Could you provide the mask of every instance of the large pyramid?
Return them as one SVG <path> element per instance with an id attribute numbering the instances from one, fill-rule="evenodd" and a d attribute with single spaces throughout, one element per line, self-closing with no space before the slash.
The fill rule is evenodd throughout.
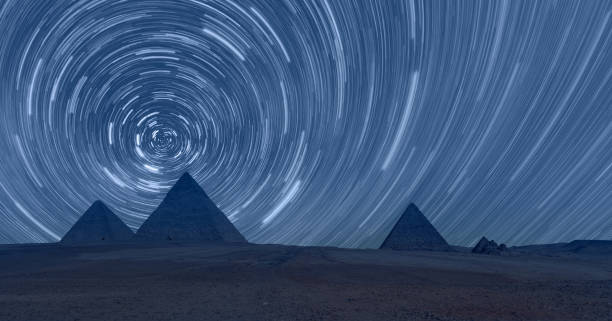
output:
<path id="1" fill-rule="evenodd" d="M 246 242 L 246 240 L 191 176 L 186 172 L 173 186 L 159 206 L 142 225 L 136 234 L 136 239 L 161 241 L 172 240 L 211 241 L 240 242 Z"/>
<path id="2" fill-rule="evenodd" d="M 133 231 L 101 201 L 96 201 L 90 207 L 79 219 L 65 235 L 60 242 L 62 243 L 76 244 L 81 243 L 96 243 L 131 240 L 133 237 Z"/>
<path id="3" fill-rule="evenodd" d="M 396 223 L 380 247 L 381 249 L 408 250 L 432 250 L 447 251 L 451 249 L 443 237 L 439 234 L 435 228 L 421 212 L 415 204 L 411 203 Z"/>

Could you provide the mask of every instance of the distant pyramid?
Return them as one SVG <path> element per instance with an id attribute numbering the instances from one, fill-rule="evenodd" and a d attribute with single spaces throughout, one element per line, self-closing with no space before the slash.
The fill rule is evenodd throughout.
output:
<path id="1" fill-rule="evenodd" d="M 84 243 L 97 243 L 102 242 L 125 241 L 133 239 L 133 231 L 101 201 L 96 201 L 90 207 L 79 219 L 65 235 L 60 242 L 73 244 Z"/>
<path id="2" fill-rule="evenodd" d="M 385 240 L 380 247 L 381 249 L 408 250 L 430 250 L 449 251 L 451 248 L 435 228 L 421 212 L 415 204 L 411 203 L 396 223 Z"/>
<path id="3" fill-rule="evenodd" d="M 155 240 L 159 241 L 172 240 L 218 241 L 233 242 L 246 242 L 246 240 L 191 176 L 186 172 L 175 184 L 158 207 L 142 225 L 135 235 L 137 239 Z"/>
<path id="4" fill-rule="evenodd" d="M 489 240 L 483 236 L 477 244 L 472 248 L 472 253 L 483 254 L 496 255 L 500 255 L 507 250 L 507 246 L 503 243 L 499 245 L 493 240 Z"/>

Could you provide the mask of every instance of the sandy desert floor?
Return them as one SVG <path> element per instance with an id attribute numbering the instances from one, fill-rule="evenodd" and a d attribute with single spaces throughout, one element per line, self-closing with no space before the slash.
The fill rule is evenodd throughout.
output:
<path id="1" fill-rule="evenodd" d="M 178 244 L 150 245 L 128 244 L 119 246 L 64 247 L 57 245 L 16 245 L 0 247 L 0 320 L 29 320 L 241 320 L 612 320 L 612 259 L 608 256 L 584 256 L 550 257 L 531 255 L 500 257 L 462 253 L 406 252 L 383 250 L 355 250 L 309 247 L 305 248 L 271 245 Z"/>

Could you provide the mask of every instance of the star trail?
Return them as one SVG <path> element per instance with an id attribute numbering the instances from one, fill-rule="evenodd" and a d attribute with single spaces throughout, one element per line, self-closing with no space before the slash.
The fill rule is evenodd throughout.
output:
<path id="1" fill-rule="evenodd" d="M 138 1 L 83 0 L 67 1 L 2 0 L 0 10 L 0 243 L 57 241 L 92 203 L 100 198 L 134 230 L 139 227 L 182 173 L 188 170 L 250 242 L 376 248 L 407 205 L 414 201 L 451 244 L 472 245 L 483 235 L 508 244 L 547 243 L 580 239 L 612 239 L 612 3 L 608 1 L 331 1 L 146 0 Z"/>

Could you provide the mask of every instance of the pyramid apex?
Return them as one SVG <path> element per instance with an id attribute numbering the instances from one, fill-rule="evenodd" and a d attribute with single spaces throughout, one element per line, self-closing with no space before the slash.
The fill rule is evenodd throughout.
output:
<path id="1" fill-rule="evenodd" d="M 101 215 L 107 215 L 110 211 L 110 213 L 114 214 L 103 201 L 99 200 L 95 200 L 83 214 L 84 215 L 90 216 L 92 215 L 96 216 Z"/>
<path id="2" fill-rule="evenodd" d="M 92 203 L 88 209 L 84 214 L 95 215 L 106 215 L 110 214 L 114 215 L 114 214 L 110 208 L 101 200 L 97 200 Z"/>
<path id="3" fill-rule="evenodd" d="M 189 172 L 184 172 L 179 179 L 179 180 L 181 179 L 185 179 L 190 178 L 188 179 L 193 179 L 193 178 L 190 174 Z"/>
<path id="4" fill-rule="evenodd" d="M 181 176 L 175 183 L 175 185 L 186 185 L 184 184 L 193 185 L 198 185 L 199 187 L 199 183 L 187 172 L 186 172 L 181 175 Z"/>
<path id="5" fill-rule="evenodd" d="M 415 203 L 411 202 L 408 206 L 407 208 L 410 209 L 410 208 L 415 209 L 420 211 L 418 207 Z"/>
<path id="6" fill-rule="evenodd" d="M 176 190 L 186 190 L 201 189 L 201 187 L 199 183 L 187 172 L 186 172 L 182 174 L 178 180 L 176 180 L 172 188 L 171 187 L 171 191 Z"/>

